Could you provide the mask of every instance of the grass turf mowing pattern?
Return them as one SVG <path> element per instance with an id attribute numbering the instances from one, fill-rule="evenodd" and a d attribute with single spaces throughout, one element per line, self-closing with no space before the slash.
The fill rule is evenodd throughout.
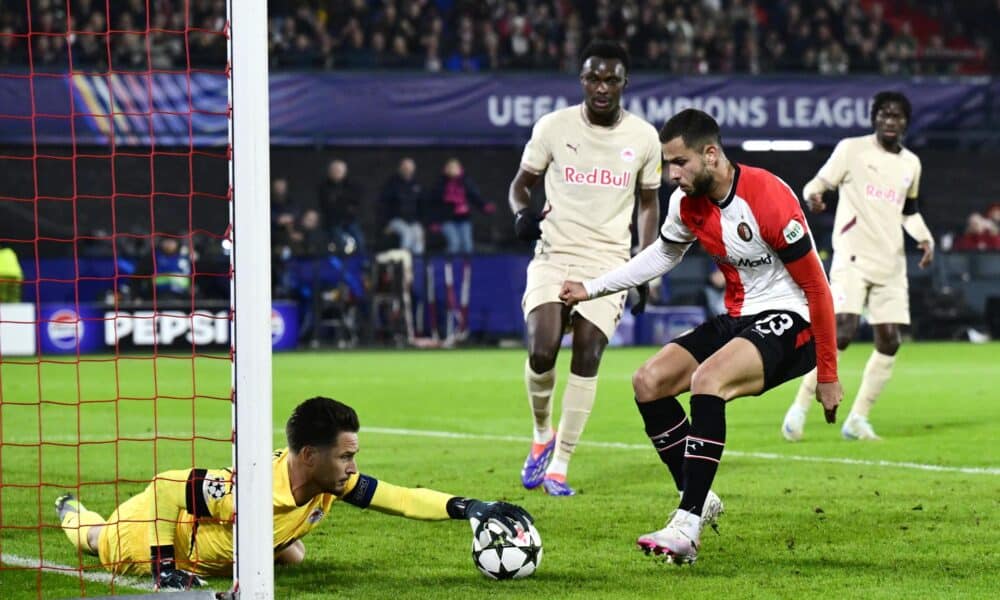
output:
<path id="1" fill-rule="evenodd" d="M 727 450 L 714 487 L 727 505 L 719 536 L 706 530 L 698 564 L 679 570 L 634 550 L 635 536 L 660 527 L 677 502 L 668 475 L 651 450 L 631 397 L 630 374 L 654 349 L 609 349 L 601 369 L 597 403 L 568 475 L 579 496 L 557 499 L 520 488 L 518 474 L 530 433 L 530 414 L 522 387 L 524 351 L 371 352 L 276 354 L 274 365 L 275 447 L 284 444 L 280 430 L 294 404 L 315 394 L 331 395 L 358 408 L 362 425 L 359 469 L 389 482 L 523 504 L 535 517 L 546 552 L 536 576 L 513 582 L 488 582 L 471 565 L 469 526 L 456 522 L 422 523 L 337 505 L 322 526 L 305 539 L 306 563 L 276 570 L 276 598 L 374 597 L 464 598 L 501 594 L 512 597 L 631 597 L 672 594 L 736 597 L 989 597 L 1000 561 L 995 533 L 1000 515 L 1000 475 L 923 471 L 899 467 L 768 460 L 737 454 L 745 452 L 973 467 L 999 467 L 996 345 L 910 344 L 903 347 L 893 376 L 871 418 L 883 442 L 846 442 L 814 407 L 802 443 L 788 444 L 779 436 L 782 417 L 795 392 L 795 381 L 760 398 L 739 399 L 729 406 Z M 2 552 L 23 556 L 76 566 L 77 556 L 57 526 L 50 501 L 77 480 L 77 449 L 45 446 L 42 459 L 44 487 L 39 491 L 3 488 L 4 525 L 37 523 L 40 515 L 46 527 L 38 532 L 3 529 Z M 157 361 L 155 385 L 150 360 L 119 370 L 119 386 L 140 397 L 207 389 L 214 395 L 229 382 L 225 362 L 195 363 L 197 385 L 191 385 L 192 361 Z M 158 430 L 190 433 L 194 413 L 198 431 L 215 435 L 229 428 L 229 407 L 222 401 L 159 401 Z M 76 439 L 76 371 L 61 368 L 42 372 L 46 400 L 62 399 L 70 405 L 44 407 L 43 438 Z M 230 461 L 228 444 L 160 442 L 157 449 L 159 471 L 191 463 L 193 455 L 200 466 L 225 466 Z M 4 441 L 38 440 L 38 407 L 3 406 Z M 3 447 L 3 483 L 38 482 L 38 453 Z M 3 365 L 4 402 L 38 398 L 34 368 Z M 120 445 L 118 473 L 147 478 L 153 474 L 151 443 L 131 442 Z M 840 373 L 847 395 L 838 420 L 845 418 L 871 347 L 856 344 L 843 355 Z M 121 435 L 150 436 L 153 413 L 150 401 L 134 400 L 118 408 Z M 85 481 L 115 474 L 111 447 L 81 448 L 80 469 Z M 36 598 L 34 573 L 0 571 L 0 594 L 5 598 Z M 115 389 L 113 371 L 89 364 L 82 374 L 83 401 Z M 81 426 L 85 436 L 100 436 L 115 416 L 114 406 L 83 404 Z M 78 580 L 45 574 L 43 598 L 80 596 Z M 85 486 L 87 506 L 106 515 L 114 508 L 114 486 Z M 415 436 L 392 428 L 517 437 L 525 441 Z M 138 483 L 118 486 L 121 500 L 143 487 Z M 568 355 L 559 363 L 559 381 L 567 379 Z M 86 581 L 86 592 L 93 596 L 107 587 Z M 587 445 L 596 442 L 624 442 L 624 449 Z M 556 417 L 563 387 L 556 387 Z"/>

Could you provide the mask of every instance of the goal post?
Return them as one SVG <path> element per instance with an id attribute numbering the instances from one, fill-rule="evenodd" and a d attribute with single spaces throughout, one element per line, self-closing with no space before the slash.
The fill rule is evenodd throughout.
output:
<path id="1" fill-rule="evenodd" d="M 232 191 L 233 278 L 232 282 L 234 371 L 234 461 L 236 469 L 236 512 L 234 559 L 234 581 L 243 599 L 273 599 L 273 527 L 259 526 L 273 521 L 271 451 L 272 425 L 269 163 L 269 138 L 267 0 L 229 0 L 231 90 L 230 140 L 233 153 L 230 164 Z"/>

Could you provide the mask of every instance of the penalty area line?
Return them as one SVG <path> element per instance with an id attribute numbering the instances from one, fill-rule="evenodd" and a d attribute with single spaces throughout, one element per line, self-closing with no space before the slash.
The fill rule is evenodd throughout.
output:
<path id="1" fill-rule="evenodd" d="M 1000 475 L 1000 467 L 975 467 L 949 466 L 908 462 L 799 455 L 731 450 L 727 448 L 725 452 L 726 456 L 763 460 L 775 460 L 895 468 L 934 472 L 958 473 L 976 475 Z M 377 427 L 362 427 L 362 433 L 369 433 L 404 436 L 510 442 L 521 443 L 531 443 L 532 439 L 525 436 L 513 436 L 410 429 Z M 630 450 L 649 450 L 649 444 L 633 444 L 616 442 L 582 441 L 578 445 L 593 447 Z"/>
<path id="2" fill-rule="evenodd" d="M 152 584 L 129 576 L 115 575 L 105 571 L 92 571 L 45 561 L 41 561 L 37 558 L 27 557 L 4 553 L 0 557 L 0 562 L 11 566 L 22 567 L 26 570 L 31 569 L 39 570 L 43 572 L 78 578 L 97 583 L 110 584 L 114 583 L 115 586 L 146 591 L 153 591 Z"/>

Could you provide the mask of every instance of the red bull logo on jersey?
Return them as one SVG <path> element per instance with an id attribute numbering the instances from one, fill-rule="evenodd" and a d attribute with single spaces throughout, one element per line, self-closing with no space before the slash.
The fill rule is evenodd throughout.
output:
<path id="1" fill-rule="evenodd" d="M 629 189 L 631 182 L 631 173 L 627 171 L 623 173 L 617 174 L 610 169 L 595 167 L 589 171 L 580 170 L 572 166 L 565 166 L 563 170 L 565 183 L 576 185 L 585 185 L 623 189 Z"/>
<path id="2" fill-rule="evenodd" d="M 867 184 L 865 188 L 866 198 L 873 200 L 882 200 L 897 205 L 901 205 L 904 201 L 901 195 L 894 189 L 884 189 L 872 184 Z"/>

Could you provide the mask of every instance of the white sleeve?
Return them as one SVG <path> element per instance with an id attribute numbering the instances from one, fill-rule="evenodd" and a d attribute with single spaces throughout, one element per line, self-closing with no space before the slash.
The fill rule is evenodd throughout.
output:
<path id="1" fill-rule="evenodd" d="M 691 243 L 679 243 L 667 242 L 660 238 L 625 264 L 596 278 L 583 282 L 589 298 L 594 298 L 607 295 L 637 286 L 666 273 L 679 263 Z"/>

